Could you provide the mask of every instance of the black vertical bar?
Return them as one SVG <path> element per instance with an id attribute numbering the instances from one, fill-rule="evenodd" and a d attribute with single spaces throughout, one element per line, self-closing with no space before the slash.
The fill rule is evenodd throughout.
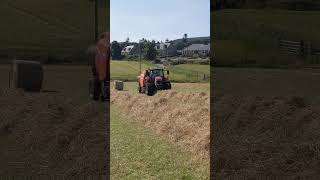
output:
<path id="1" fill-rule="evenodd" d="M 98 39 L 98 32 L 99 34 L 98 29 L 98 0 L 95 0 L 95 39 L 97 43 Z"/>

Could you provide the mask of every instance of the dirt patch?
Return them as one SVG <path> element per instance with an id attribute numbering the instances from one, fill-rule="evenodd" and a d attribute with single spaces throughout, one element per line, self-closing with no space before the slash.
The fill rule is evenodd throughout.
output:
<path id="1" fill-rule="evenodd" d="M 194 154 L 194 159 L 197 160 L 202 159 L 208 161 L 209 157 L 209 153 L 210 119 L 209 94 L 205 93 L 182 93 L 171 91 L 162 91 L 151 97 L 145 95 L 135 94 L 131 94 L 127 92 L 111 91 L 111 105 L 116 105 L 126 115 L 143 123 L 148 128 L 159 134 L 167 139 L 171 142 L 180 146 Z"/>
<path id="2" fill-rule="evenodd" d="M 320 107 L 313 106 L 303 98 L 294 96 L 289 97 L 267 96 L 231 96 L 220 94 L 214 96 L 213 109 L 212 142 L 211 146 L 213 151 L 211 155 L 213 160 L 212 172 L 212 176 L 218 179 L 305 179 L 314 179 L 314 177 L 319 177 L 320 167 L 320 146 L 319 142 L 320 136 Z"/>
<path id="3" fill-rule="evenodd" d="M 25 162 L 26 168 L 31 169 L 32 175 L 43 174 L 59 174 L 68 177 L 78 175 L 105 175 L 108 160 L 107 149 L 107 121 L 106 112 L 102 109 L 100 104 L 90 103 L 82 105 L 73 103 L 71 99 L 61 96 L 54 96 L 43 93 L 25 93 L 19 90 L 5 89 L 0 96 L 0 135 L 4 137 L 15 137 L 17 145 L 22 147 L 25 159 L 21 160 Z"/>

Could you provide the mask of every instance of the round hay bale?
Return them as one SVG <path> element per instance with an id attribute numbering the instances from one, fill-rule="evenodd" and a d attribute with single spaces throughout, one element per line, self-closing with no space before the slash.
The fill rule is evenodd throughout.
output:
<path id="1" fill-rule="evenodd" d="M 42 66 L 39 62 L 31 61 L 15 60 L 13 63 L 13 83 L 15 88 L 21 88 L 27 91 L 40 91 L 42 87 L 43 75 L 43 70 Z"/>
<path id="2" fill-rule="evenodd" d="M 114 82 L 114 86 L 116 90 L 122 91 L 124 87 L 124 85 L 123 81 L 115 80 Z"/>

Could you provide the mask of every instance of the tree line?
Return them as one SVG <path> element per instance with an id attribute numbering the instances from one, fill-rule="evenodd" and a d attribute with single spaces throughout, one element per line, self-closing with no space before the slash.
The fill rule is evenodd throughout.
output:
<path id="1" fill-rule="evenodd" d="M 112 59 L 116 60 L 120 60 L 124 58 L 124 57 L 121 53 L 122 50 L 126 47 L 132 45 L 134 45 L 138 53 L 136 53 L 136 55 L 140 55 L 141 53 L 141 58 L 152 61 L 155 61 L 158 54 L 157 50 L 155 48 L 156 44 L 161 43 L 158 41 L 157 43 L 155 40 L 151 40 L 151 41 L 144 38 L 138 43 L 134 42 L 130 42 L 130 38 L 127 38 L 125 42 L 120 43 L 114 40 L 111 44 L 111 55 Z M 180 41 L 170 46 L 175 46 L 176 50 L 181 50 L 191 44 L 188 41 L 188 35 L 184 34 L 181 41 Z M 166 42 L 172 43 L 173 42 L 168 40 L 170 39 L 166 39 L 165 43 Z M 198 42 L 201 43 L 201 42 L 202 41 Z"/>
<path id="2" fill-rule="evenodd" d="M 134 42 L 130 42 L 129 38 L 125 41 L 126 42 L 120 43 L 114 40 L 111 44 L 111 55 L 112 59 L 119 60 L 123 59 L 124 57 L 121 53 L 122 49 L 123 49 L 128 46 L 133 45 L 136 47 L 134 48 L 138 48 L 139 53 L 137 54 L 141 54 L 141 58 L 143 58 L 152 61 L 156 60 L 157 52 L 155 48 L 156 44 L 157 43 L 153 40 L 151 41 L 146 39 L 142 39 L 139 43 Z"/>
<path id="3" fill-rule="evenodd" d="M 277 8 L 291 10 L 301 10 L 305 11 L 314 10 L 320 10 L 320 1 L 318 0 L 284 0 L 280 1 L 270 0 L 214 0 L 211 5 L 211 10 L 218 10 L 230 8 Z"/>

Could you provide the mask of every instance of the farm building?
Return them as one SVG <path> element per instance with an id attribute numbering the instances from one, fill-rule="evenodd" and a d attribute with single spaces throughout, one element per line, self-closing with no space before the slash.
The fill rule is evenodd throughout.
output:
<path id="1" fill-rule="evenodd" d="M 159 56 L 161 57 L 170 56 L 170 57 L 173 56 L 177 55 L 177 51 L 176 47 L 171 44 L 172 43 L 166 42 L 167 43 L 160 42 L 162 43 L 158 43 L 155 45 L 155 49 L 157 50 Z"/>
<path id="2" fill-rule="evenodd" d="M 125 56 L 132 55 L 136 54 L 138 52 L 138 48 L 135 47 L 137 46 L 131 45 L 127 46 L 126 47 L 122 49 L 121 54 L 121 55 Z"/>
<path id="3" fill-rule="evenodd" d="M 182 55 L 188 57 L 198 56 L 201 57 L 205 57 L 210 55 L 210 44 L 193 44 L 187 47 L 182 50 Z"/>

